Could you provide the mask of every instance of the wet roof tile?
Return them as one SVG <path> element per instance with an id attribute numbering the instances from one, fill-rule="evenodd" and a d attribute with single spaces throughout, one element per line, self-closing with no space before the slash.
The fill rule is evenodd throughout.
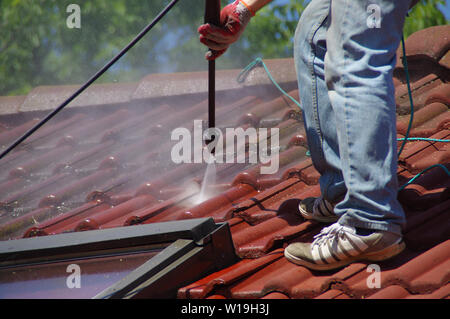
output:
<path id="1" fill-rule="evenodd" d="M 131 227 L 136 224 L 212 216 L 216 222 L 228 222 L 237 254 L 242 260 L 178 290 L 178 298 L 382 298 L 392 296 L 403 298 L 448 298 L 449 240 L 450 180 L 439 166 L 427 171 L 399 193 L 399 199 L 406 211 L 407 223 L 405 231 L 406 251 L 391 261 L 380 263 L 383 275 L 382 288 L 369 291 L 365 282 L 369 274 L 365 263 L 356 263 L 339 270 L 323 273 L 313 272 L 290 263 L 283 256 L 283 247 L 292 242 L 311 241 L 323 225 L 305 220 L 294 212 L 301 199 L 320 195 L 319 175 L 307 153 L 308 147 L 300 110 L 273 87 L 261 68 L 254 68 L 242 84 L 235 82 L 239 70 L 218 71 L 217 120 L 219 128 L 232 127 L 279 128 L 279 170 L 274 174 L 261 174 L 261 164 L 250 163 L 216 164 L 215 180 L 207 189 L 208 196 L 203 200 L 199 198 L 206 167 L 204 163 L 176 164 L 169 160 L 172 144 L 169 133 L 178 126 L 194 131 L 194 119 L 207 120 L 206 72 L 152 75 L 138 83 L 98 85 L 57 121 L 50 122 L 17 149 L 0 162 L 0 239 L 7 239 L 48 235 L 71 231 L 117 227 Z M 415 114 L 410 137 L 450 138 L 449 86 L 446 73 L 442 71 L 448 67 L 448 42 L 444 36 L 435 44 L 426 32 L 448 34 L 448 27 L 428 30 L 407 40 L 407 55 L 410 60 Z M 0 99 L 0 106 L 11 105 L 22 114 L 0 116 L 0 145 L 8 145 L 36 123 L 46 110 L 69 94 L 74 87 L 41 87 L 34 90 L 26 97 Z M 441 164 L 450 169 L 450 151 L 448 143 L 418 141 L 407 143 L 399 159 L 398 179 L 401 186 L 429 165 Z M 394 81 L 396 86 L 397 126 L 399 137 L 404 137 L 409 121 L 410 107 L 402 66 L 398 61 Z M 292 59 L 267 60 L 271 73 L 292 96 L 299 99 Z M 248 159 L 255 145 L 247 141 L 244 145 Z M 271 131 L 266 140 L 273 138 Z"/>

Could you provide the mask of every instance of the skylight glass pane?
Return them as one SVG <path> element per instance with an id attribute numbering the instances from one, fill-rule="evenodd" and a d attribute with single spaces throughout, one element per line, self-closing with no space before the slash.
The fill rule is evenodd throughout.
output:
<path id="1" fill-rule="evenodd" d="M 0 299 L 81 299 L 91 298 L 108 287 L 116 283 L 138 267 L 156 255 L 162 248 L 143 253 L 75 260 L 54 263 L 23 266 L 0 269 Z"/>

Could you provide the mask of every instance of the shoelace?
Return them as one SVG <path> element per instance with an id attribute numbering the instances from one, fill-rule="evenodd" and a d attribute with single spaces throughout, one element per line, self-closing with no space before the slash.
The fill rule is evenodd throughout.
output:
<path id="1" fill-rule="evenodd" d="M 340 237 L 344 237 L 347 228 L 349 227 L 335 223 L 328 227 L 323 228 L 320 233 L 314 236 L 314 241 L 312 242 L 312 246 L 319 245 L 321 244 L 327 240 L 332 239 L 332 240 L 336 239 Z"/>

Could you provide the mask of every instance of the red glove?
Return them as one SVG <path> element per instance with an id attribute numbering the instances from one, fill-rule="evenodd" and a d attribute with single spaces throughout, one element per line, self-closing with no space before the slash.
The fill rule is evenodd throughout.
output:
<path id="1" fill-rule="evenodd" d="M 246 4 L 238 0 L 226 6 L 221 10 L 220 17 L 221 26 L 217 26 L 209 24 L 201 25 L 198 29 L 200 36 L 200 42 L 202 43 L 212 50 L 206 53 L 206 60 L 214 60 L 223 54 L 231 44 L 238 40 L 254 13 L 249 10 Z"/>

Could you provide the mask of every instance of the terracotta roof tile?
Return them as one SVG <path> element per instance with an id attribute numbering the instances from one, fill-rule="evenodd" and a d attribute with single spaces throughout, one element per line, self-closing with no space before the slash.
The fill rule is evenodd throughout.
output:
<path id="1" fill-rule="evenodd" d="M 1 116 L 18 113 L 20 107 L 23 103 L 26 97 L 27 96 L 2 96 L 4 97 L 0 97 L 0 114 Z M 0 125 L 3 129 L 7 127 L 6 122 L 5 123 Z"/>
<path id="2" fill-rule="evenodd" d="M 83 93 L 68 106 L 68 108 L 90 106 L 100 106 L 118 104 L 122 104 L 130 101 L 131 95 L 136 88 L 136 83 L 122 83 L 120 84 L 94 84 Z M 76 91 L 80 87 L 77 85 L 65 85 L 63 86 L 42 86 L 34 88 L 26 97 L 19 109 L 20 112 L 24 112 L 48 110 L 53 110 L 62 102 Z"/>
<path id="3" fill-rule="evenodd" d="M 413 34 L 406 39 L 406 54 L 409 68 L 411 72 L 411 79 L 415 81 L 429 74 L 432 74 L 441 78 L 444 82 L 449 80 L 448 64 L 446 62 L 449 46 L 449 42 L 448 38 L 449 30 L 449 25 L 442 25 L 428 28 L 417 32 Z M 402 61 L 403 53 L 401 47 L 399 47 L 397 53 L 397 63 L 396 68 L 394 71 L 395 76 L 402 80 L 400 81 L 405 83 L 405 74 L 402 69 Z"/>
<path id="4" fill-rule="evenodd" d="M 178 292 L 178 297 L 183 298 L 204 298 L 211 292 L 214 290 L 220 290 L 221 287 L 226 287 L 243 278 L 248 277 L 278 260 L 282 259 L 282 250 L 276 250 L 257 259 L 245 259 L 231 266 L 210 275 L 190 285 L 180 289 Z"/>
<path id="5" fill-rule="evenodd" d="M 406 56 L 418 59 L 428 58 L 439 61 L 450 49 L 449 25 L 442 25 L 428 28 L 418 31 L 407 38 L 406 43 Z M 398 56 L 401 57 L 402 53 Z"/>
<path id="6" fill-rule="evenodd" d="M 327 274 L 316 274 L 303 267 L 299 267 L 291 263 L 284 258 L 281 258 L 263 269 L 241 281 L 230 286 L 230 293 L 232 298 L 259 298 L 268 293 L 276 291 L 281 292 L 293 298 L 312 298 L 327 290 L 330 284 L 337 281 L 341 281 L 359 272 L 364 268 L 364 264 L 354 264 L 340 271 Z"/>
<path id="7" fill-rule="evenodd" d="M 436 90 L 435 93 L 439 89 L 444 85 L 442 80 L 438 76 L 434 74 L 429 74 L 424 77 L 410 83 L 411 91 L 414 103 L 414 111 L 418 111 L 426 105 L 427 100 L 430 95 L 432 91 Z M 409 97 L 407 83 L 397 85 L 395 89 L 397 109 L 397 113 L 400 115 L 409 115 L 411 112 L 410 102 Z"/>
<path id="8" fill-rule="evenodd" d="M 16 127 L 11 128 L 13 129 L 3 131 L 0 135 L 0 145 L 5 145 L 10 144 L 13 142 L 32 127 L 39 122 L 39 119 L 35 118 L 20 125 Z"/>
<path id="9" fill-rule="evenodd" d="M 404 288 L 400 286 L 394 285 L 388 287 L 370 296 L 368 299 L 442 299 L 447 298 L 450 294 L 450 283 L 441 288 L 429 294 L 413 294 L 409 292 Z"/>
<path id="10" fill-rule="evenodd" d="M 450 52 L 448 52 L 440 59 L 439 63 L 441 67 L 448 69 L 450 69 Z"/>
<path id="11" fill-rule="evenodd" d="M 242 260 L 178 290 L 178 298 L 366 298 L 448 298 L 449 240 L 448 213 L 450 209 L 450 178 L 437 167 L 426 172 L 399 193 L 399 199 L 405 209 L 407 220 L 405 231 L 406 250 L 394 259 L 381 263 L 382 285 L 380 289 L 369 289 L 365 283 L 369 274 L 365 263 L 356 263 L 338 270 L 323 273 L 313 272 L 288 262 L 283 256 L 283 247 L 292 242 L 311 241 L 323 226 L 293 213 L 301 199 L 320 195 L 319 175 L 307 153 L 308 147 L 300 109 L 272 87 L 262 68 L 254 68 L 242 84 L 238 84 L 235 79 L 240 70 L 218 71 L 217 120 L 219 128 L 233 127 L 278 128 L 280 144 L 279 169 L 276 174 L 261 174 L 261 164 L 248 163 L 216 164 L 216 181 L 209 186 L 206 200 L 198 200 L 207 164 L 186 163 L 176 164 L 169 160 L 171 149 L 170 132 L 177 127 L 185 127 L 193 132 L 195 119 L 207 120 L 206 72 L 149 76 L 138 83 L 102 85 L 96 86 L 56 121 L 50 122 L 0 162 L 0 239 L 48 235 L 71 231 L 117 227 L 131 227 L 136 224 L 212 216 L 216 222 L 228 222 L 237 254 Z M 448 51 L 447 26 L 424 31 L 407 39 L 407 56 L 411 63 L 411 74 L 415 111 L 411 137 L 450 138 L 449 87 L 447 83 Z M 38 87 L 26 97 L 0 99 L 0 105 L 11 105 L 22 113 L 7 112 L 0 116 L 0 143 L 4 148 L 35 124 L 44 111 L 68 95 L 74 87 Z M 448 143 L 418 141 L 407 143 L 399 159 L 398 178 L 401 186 L 430 165 L 441 164 L 450 169 L 450 151 Z M 395 73 L 398 137 L 404 137 L 409 122 L 410 106 L 402 67 L 399 61 Z M 292 59 L 266 61 L 273 75 L 290 94 L 299 99 Z M 247 156 L 254 145 L 246 141 Z M 429 32 L 443 37 L 427 36 Z"/>
<path id="12" fill-rule="evenodd" d="M 398 258 L 392 261 L 387 261 L 383 263 L 381 275 L 381 289 L 393 284 L 405 287 L 408 291 L 416 293 L 430 293 L 448 283 L 450 274 L 449 261 L 449 249 L 450 241 L 446 241 L 421 254 L 414 253 L 406 251 Z M 366 281 L 368 277 L 371 273 L 363 271 L 343 282 L 340 285 L 340 289 L 357 297 L 366 297 L 376 292 L 376 288 L 368 288 Z"/>

